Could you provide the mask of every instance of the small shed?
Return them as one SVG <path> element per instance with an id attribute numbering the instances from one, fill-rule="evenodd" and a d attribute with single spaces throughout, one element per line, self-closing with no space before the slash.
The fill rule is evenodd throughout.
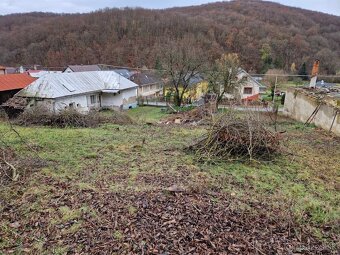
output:
<path id="1" fill-rule="evenodd" d="M 0 104 L 4 103 L 5 102 L 10 98 L 12 97 L 18 92 L 22 89 L 26 87 L 30 84 L 36 80 L 37 79 L 32 77 L 27 74 L 3 74 L 5 75 L 0 75 Z"/>

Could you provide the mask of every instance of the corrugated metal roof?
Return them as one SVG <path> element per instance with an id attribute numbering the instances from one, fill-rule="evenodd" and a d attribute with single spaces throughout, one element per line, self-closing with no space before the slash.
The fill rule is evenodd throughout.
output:
<path id="1" fill-rule="evenodd" d="M 246 75 L 247 76 L 260 87 L 266 88 L 266 86 L 261 83 L 247 72 L 243 69 L 241 68 L 239 68 L 238 73 L 238 75 L 241 75 L 242 73 Z"/>
<path id="2" fill-rule="evenodd" d="M 97 71 L 101 71 L 101 68 L 97 65 L 69 65 L 68 68 L 69 68 L 74 72 L 80 72 Z"/>
<path id="3" fill-rule="evenodd" d="M 119 74 L 128 79 L 130 79 L 130 77 L 135 73 L 127 69 L 114 69 L 112 70 Z"/>
<path id="4" fill-rule="evenodd" d="M 113 71 L 96 71 L 92 72 L 61 73 L 52 73 L 44 75 L 29 86 L 15 95 L 25 97 L 52 98 L 56 98 L 92 92 L 98 91 L 113 90 L 117 91 L 138 87 L 138 85 L 120 75 Z"/>
<path id="5" fill-rule="evenodd" d="M 39 78 L 47 74 L 52 73 L 62 73 L 62 71 L 50 71 L 40 70 L 36 70 L 36 72 L 28 72 L 30 71 L 26 72 L 31 76 L 37 78 Z"/>
<path id="6" fill-rule="evenodd" d="M 156 75 L 150 72 L 144 73 L 144 72 L 142 73 L 137 73 L 133 74 L 130 78 L 130 80 L 136 83 L 141 86 L 144 85 L 160 83 L 162 82 Z"/>
<path id="7" fill-rule="evenodd" d="M 24 88 L 36 80 L 37 79 L 30 76 L 27 74 L 7 74 L 5 75 L 0 75 L 0 91 L 6 91 L 11 90 L 22 89 Z"/>

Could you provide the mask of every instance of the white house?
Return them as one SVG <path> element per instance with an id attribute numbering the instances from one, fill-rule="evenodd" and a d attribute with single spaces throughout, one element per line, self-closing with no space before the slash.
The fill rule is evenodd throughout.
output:
<path id="1" fill-rule="evenodd" d="M 259 99 L 260 95 L 266 92 L 266 86 L 262 85 L 259 81 L 246 72 L 245 70 L 241 69 L 237 75 L 238 79 L 244 79 L 244 81 L 242 84 L 240 88 L 240 92 L 241 98 L 242 100 L 251 101 Z"/>
<path id="2" fill-rule="evenodd" d="M 137 91 L 138 85 L 120 75 L 113 71 L 93 71 L 90 72 L 56 73 L 45 74 L 27 87 L 16 94 L 19 97 L 31 98 L 28 108 L 29 107 L 43 104 L 55 112 L 67 108 L 74 108 L 81 112 L 86 113 L 92 109 L 115 108 L 125 109 L 137 107 Z"/>
<path id="3" fill-rule="evenodd" d="M 266 86 L 262 85 L 258 80 L 253 77 L 244 70 L 240 69 L 237 75 L 238 80 L 243 80 L 242 84 L 238 89 L 236 92 L 239 98 L 244 101 L 252 101 L 257 100 L 259 99 L 261 94 L 264 94 L 266 90 Z M 226 94 L 225 97 L 228 98 L 234 98 L 236 94 Z"/>

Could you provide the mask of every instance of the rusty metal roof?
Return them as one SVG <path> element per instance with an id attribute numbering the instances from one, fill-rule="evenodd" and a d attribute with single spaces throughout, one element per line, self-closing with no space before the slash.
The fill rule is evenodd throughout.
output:
<path id="1" fill-rule="evenodd" d="M 51 73 L 44 75 L 27 87 L 16 94 L 17 96 L 26 97 L 49 98 L 56 98 L 88 93 L 92 92 L 107 91 L 118 91 L 138 87 L 138 85 L 120 75 L 113 71 L 95 71 L 91 72 L 58 73 Z"/>
<path id="2" fill-rule="evenodd" d="M 14 90 L 18 89 L 22 89 L 26 87 L 30 84 L 36 80 L 37 79 L 30 76 L 27 74 L 7 74 L 5 75 L 0 75 L 0 92 L 3 91 Z"/>

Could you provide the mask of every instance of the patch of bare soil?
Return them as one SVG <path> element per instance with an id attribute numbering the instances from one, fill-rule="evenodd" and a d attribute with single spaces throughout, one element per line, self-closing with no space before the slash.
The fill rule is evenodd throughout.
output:
<path id="1" fill-rule="evenodd" d="M 55 192 L 44 208 L 35 211 L 26 219 L 23 214 L 23 209 L 27 207 L 27 203 L 13 203 L 5 207 L 1 216 L 3 220 L 9 223 L 8 227 L 13 229 L 12 242 L 5 247 L 4 253 L 14 252 L 18 245 L 17 239 L 21 240 L 20 247 L 30 254 L 38 254 L 34 243 L 41 242 L 43 251 L 51 251 L 53 247 L 67 247 L 66 254 L 201 254 L 336 254 L 310 235 L 304 232 L 290 220 L 282 217 L 281 211 L 273 212 L 278 218 L 269 217 L 265 208 L 259 209 L 260 205 L 253 205 L 257 213 L 236 209 L 231 204 L 231 198 L 217 193 L 213 195 L 180 191 L 161 191 L 126 193 L 100 192 L 89 190 L 80 192 L 73 189 L 70 184 L 52 182 Z M 73 212 L 79 212 L 72 217 L 62 217 L 62 208 L 66 207 Z M 56 224 L 50 224 L 54 220 Z"/>

